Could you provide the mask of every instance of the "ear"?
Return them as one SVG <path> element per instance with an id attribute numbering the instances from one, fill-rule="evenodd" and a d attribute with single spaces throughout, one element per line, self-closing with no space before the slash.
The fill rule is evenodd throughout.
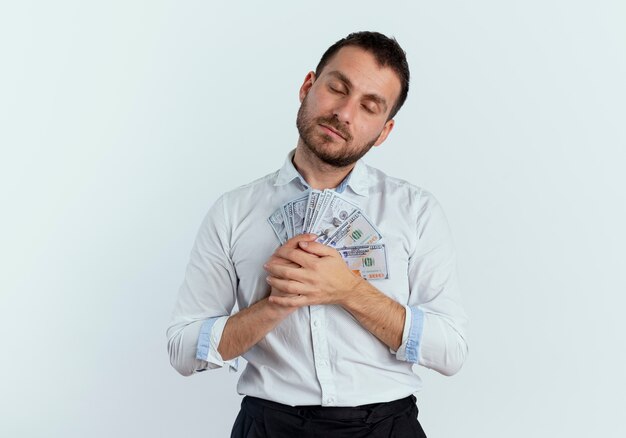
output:
<path id="1" fill-rule="evenodd" d="M 299 91 L 299 99 L 302 104 L 303 99 L 305 98 L 316 79 L 315 73 L 311 70 L 306 76 L 302 85 Z"/>
<path id="2" fill-rule="evenodd" d="M 384 142 L 389 134 L 393 128 L 395 124 L 395 123 L 394 119 L 389 119 L 385 124 L 378 138 L 374 144 L 373 146 L 378 146 Z"/>

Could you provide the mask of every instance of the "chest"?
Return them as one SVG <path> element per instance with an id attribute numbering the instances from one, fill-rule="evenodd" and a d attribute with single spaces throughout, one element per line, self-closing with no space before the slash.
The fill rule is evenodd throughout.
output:
<path id="1" fill-rule="evenodd" d="M 267 219 L 277 207 L 273 204 L 258 205 L 247 214 L 240 218 L 231 245 L 231 255 L 238 279 L 237 296 L 240 308 L 245 308 L 268 295 L 269 291 L 266 281 L 267 273 L 263 267 L 280 244 Z M 409 296 L 408 266 L 413 236 L 412 229 L 407 223 L 406 218 L 401 215 L 381 214 L 385 210 L 373 205 L 361 203 L 361 207 L 377 226 L 383 237 L 380 241 L 385 247 L 388 278 L 384 279 L 371 280 L 372 285 L 401 304 L 407 304 Z"/>

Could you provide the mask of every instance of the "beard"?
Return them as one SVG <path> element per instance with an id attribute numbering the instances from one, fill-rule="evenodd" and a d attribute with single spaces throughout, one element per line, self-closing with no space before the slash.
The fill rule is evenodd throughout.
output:
<path id="1" fill-rule="evenodd" d="M 304 146 L 322 162 L 336 168 L 342 168 L 351 165 L 363 157 L 371 148 L 375 143 L 378 138 L 378 136 L 369 141 L 355 147 L 354 148 L 352 135 L 348 132 L 335 116 L 331 117 L 321 117 L 313 118 L 309 111 L 307 103 L 308 94 L 304 99 L 298 111 L 297 116 L 296 124 L 300 137 Z M 322 124 L 335 129 L 345 140 L 347 146 L 336 151 L 331 147 L 324 147 L 332 143 L 337 140 L 327 134 L 320 133 L 317 125 Z"/>

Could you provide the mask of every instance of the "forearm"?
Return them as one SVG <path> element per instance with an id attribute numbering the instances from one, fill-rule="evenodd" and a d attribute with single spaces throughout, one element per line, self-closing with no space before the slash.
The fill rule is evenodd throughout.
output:
<path id="1" fill-rule="evenodd" d="M 340 302 L 343 308 L 353 315 L 362 326 L 393 350 L 397 350 L 402 343 L 402 338 L 406 314 L 405 309 L 402 305 L 385 295 L 365 280 L 361 280 L 357 286 L 346 295 L 346 299 Z"/>
<path id="2" fill-rule="evenodd" d="M 394 351 L 401 347 L 406 317 L 406 312 L 404 307 L 349 270 L 341 255 L 334 249 L 317 242 L 300 241 L 294 245 L 285 245 L 278 249 L 270 261 L 265 267 L 269 274 L 268 282 L 274 290 L 280 291 L 282 296 L 271 296 L 272 302 L 286 306 L 298 306 L 324 304 L 338 304 L 354 316 L 361 325 Z"/>
<path id="3" fill-rule="evenodd" d="M 294 309 L 270 303 L 266 297 L 251 306 L 229 317 L 224 328 L 218 348 L 218 351 L 224 361 L 230 360 L 243 354 L 260 341 L 268 333 L 290 314 L 296 309 Z"/>

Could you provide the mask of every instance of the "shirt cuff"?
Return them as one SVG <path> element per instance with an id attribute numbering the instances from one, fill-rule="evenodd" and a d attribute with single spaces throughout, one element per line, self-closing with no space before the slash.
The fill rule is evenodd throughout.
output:
<path id="1" fill-rule="evenodd" d="M 416 306 L 411 308 L 411 315 L 412 313 L 410 328 L 406 348 L 406 358 L 405 360 L 413 363 L 417 363 L 419 359 L 421 342 L 424 324 L 424 312 Z"/>
<path id="2" fill-rule="evenodd" d="M 406 361 L 406 349 L 407 341 L 409 337 L 412 316 L 412 312 L 409 306 L 405 306 L 405 319 L 403 331 L 401 344 L 397 351 L 390 349 L 391 353 L 396 355 L 397 359 L 404 361 Z"/>
<path id="3" fill-rule="evenodd" d="M 228 316 L 221 316 L 208 319 L 202 324 L 198 340 L 196 355 L 196 359 L 208 362 L 210 368 L 222 367 L 228 365 L 231 371 L 238 371 L 238 357 L 224 362 L 218 350 L 218 348 L 221 338 Z"/>

